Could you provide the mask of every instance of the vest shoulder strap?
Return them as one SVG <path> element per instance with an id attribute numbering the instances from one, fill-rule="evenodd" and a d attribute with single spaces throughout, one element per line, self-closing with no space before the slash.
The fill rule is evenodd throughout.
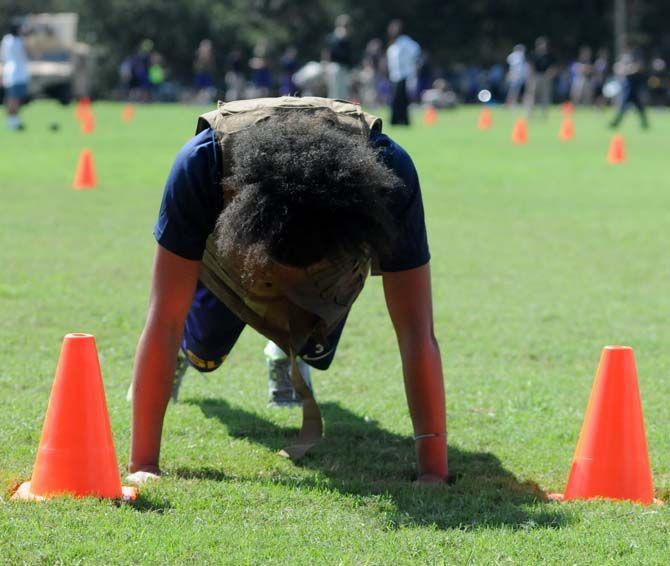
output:
<path id="1" fill-rule="evenodd" d="M 231 134 L 246 128 L 277 114 L 292 110 L 300 110 L 314 113 L 320 111 L 327 115 L 331 114 L 332 118 L 342 127 L 360 132 L 367 137 L 374 132 L 382 132 L 382 119 L 363 111 L 360 106 L 346 101 L 315 97 L 293 97 L 285 96 L 274 98 L 264 98 L 226 102 L 219 101 L 217 109 L 203 114 L 199 117 L 196 129 L 196 135 L 207 128 L 211 128 L 221 137 L 227 134 Z"/>
<path id="2" fill-rule="evenodd" d="M 203 114 L 198 117 L 195 134 L 197 135 L 207 128 L 215 129 L 214 124 L 218 113 L 218 109 Z"/>

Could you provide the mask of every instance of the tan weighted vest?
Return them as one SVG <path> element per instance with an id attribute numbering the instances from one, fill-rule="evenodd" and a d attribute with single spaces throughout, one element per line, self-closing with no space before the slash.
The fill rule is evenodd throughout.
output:
<path id="1" fill-rule="evenodd" d="M 287 352 L 297 353 L 311 336 L 326 348 L 326 337 L 346 315 L 362 289 L 370 268 L 370 253 L 363 251 L 356 257 L 349 256 L 322 262 L 305 270 L 304 276 L 298 284 L 287 286 L 281 281 L 275 281 L 270 270 L 255 277 L 250 281 L 243 277 L 240 257 L 224 256 L 215 245 L 215 234 L 208 237 L 200 275 L 201 281 L 233 312 L 243 321 L 276 343 Z M 360 107 L 349 102 L 313 97 L 279 97 L 219 103 L 217 109 L 199 117 L 196 134 L 211 126 L 219 141 L 223 174 L 224 178 L 231 174 L 231 149 L 237 133 L 265 120 L 280 120 L 290 112 L 311 113 L 352 135 L 368 138 L 372 132 L 381 131 L 381 120 L 362 111 Z M 224 206 L 235 196 L 226 192 L 224 196 Z"/>

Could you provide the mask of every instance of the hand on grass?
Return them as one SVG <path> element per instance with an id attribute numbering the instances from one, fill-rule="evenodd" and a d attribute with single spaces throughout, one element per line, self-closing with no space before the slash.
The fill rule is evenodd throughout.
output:
<path id="1" fill-rule="evenodd" d="M 154 472 L 140 470 L 130 474 L 126 478 L 127 481 L 132 483 L 141 484 L 148 483 L 146 482 L 160 479 L 160 473 L 152 473 Z"/>

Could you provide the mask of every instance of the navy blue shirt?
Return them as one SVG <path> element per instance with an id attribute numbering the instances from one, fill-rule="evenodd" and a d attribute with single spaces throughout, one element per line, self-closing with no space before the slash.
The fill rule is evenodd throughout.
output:
<path id="1" fill-rule="evenodd" d="M 202 259 L 207 238 L 213 232 L 217 219 L 224 207 L 220 153 L 213 131 L 207 129 L 191 139 L 180 151 L 174 163 L 165 186 L 159 216 L 154 228 L 154 236 L 161 246 L 182 257 L 192 260 Z M 379 258 L 382 271 L 399 271 L 416 268 L 427 263 L 430 259 L 419 180 L 413 162 L 405 150 L 384 134 L 373 134 L 370 139 L 372 146 L 380 149 L 382 159 L 406 185 L 407 189 L 404 198 L 394 203 L 392 211 L 396 220 L 397 234 L 390 252 Z"/>

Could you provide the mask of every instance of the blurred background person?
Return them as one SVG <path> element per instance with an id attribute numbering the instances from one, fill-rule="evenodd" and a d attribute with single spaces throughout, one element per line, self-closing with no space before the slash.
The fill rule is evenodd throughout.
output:
<path id="1" fill-rule="evenodd" d="M 159 102 L 175 102 L 178 98 L 178 88 L 174 83 L 168 80 L 168 69 L 165 63 L 164 57 L 160 53 L 153 51 L 150 55 L 148 73 L 148 78 L 151 91 L 151 100 Z"/>
<path id="2" fill-rule="evenodd" d="M 544 117 L 548 116 L 548 110 L 553 98 L 553 83 L 556 72 L 556 66 L 555 59 L 550 50 L 549 40 L 542 36 L 537 38 L 534 49 L 528 64 L 528 85 L 526 97 L 528 112 L 532 113 L 536 104 L 540 106 Z"/>
<path id="3" fill-rule="evenodd" d="M 360 70 L 357 75 L 358 91 L 362 105 L 368 108 L 378 106 L 377 83 L 376 70 L 373 62 L 370 58 L 365 57 L 362 62 Z"/>
<path id="4" fill-rule="evenodd" d="M 72 49 L 72 75 L 71 92 L 75 99 L 91 98 L 93 90 L 93 76 L 95 72 L 95 67 L 93 54 L 94 50 L 90 45 L 82 42 L 77 42 Z"/>
<path id="5" fill-rule="evenodd" d="M 293 46 L 286 47 L 286 49 L 280 59 L 281 76 L 280 77 L 279 94 L 282 96 L 296 96 L 298 92 L 298 88 L 293 79 L 293 75 L 298 71 L 298 52 L 297 48 Z"/>
<path id="6" fill-rule="evenodd" d="M 154 51 L 149 55 L 148 80 L 154 97 L 159 97 L 161 91 L 165 82 L 165 70 L 162 57 L 159 53 Z"/>
<path id="7" fill-rule="evenodd" d="M 132 77 L 132 57 L 126 56 L 122 61 L 118 68 L 119 80 L 120 94 L 122 98 L 128 100 L 130 96 Z"/>
<path id="8" fill-rule="evenodd" d="M 268 45 L 266 41 L 259 41 L 254 48 L 253 56 L 249 61 L 249 65 L 251 76 L 251 86 L 247 98 L 253 98 L 266 97 L 270 96 L 273 86 L 273 78 L 268 57 Z"/>
<path id="9" fill-rule="evenodd" d="M 507 89 L 506 103 L 509 107 L 518 105 L 520 98 L 525 86 L 528 72 L 526 57 L 526 50 L 525 46 L 521 44 L 517 44 L 513 49 L 506 59 L 508 67 L 507 80 Z"/>
<path id="10" fill-rule="evenodd" d="M 216 89 L 214 76 L 216 69 L 216 65 L 212 41 L 208 39 L 203 39 L 200 43 L 195 53 L 193 66 L 194 72 L 194 86 L 196 90 L 196 103 L 205 104 L 213 102 L 216 96 Z"/>
<path id="11" fill-rule="evenodd" d="M 312 60 L 301 66 L 293 75 L 292 79 L 302 96 L 313 96 L 326 97 L 327 93 L 326 76 L 325 69 L 322 61 L 316 61 Z"/>
<path id="12" fill-rule="evenodd" d="M 370 106 L 377 106 L 387 104 L 389 93 L 389 84 L 386 59 L 383 40 L 379 38 L 373 38 L 366 45 L 364 56 L 364 68 L 366 65 L 371 74 L 370 79 Z"/>
<path id="13" fill-rule="evenodd" d="M 644 92 L 646 79 L 645 78 L 644 62 L 641 54 L 638 49 L 632 49 L 628 47 L 624 49 L 620 58 L 615 64 L 615 74 L 618 76 L 621 83 L 621 91 L 618 110 L 614 120 L 610 123 L 610 127 L 617 128 L 620 124 L 625 114 L 631 105 L 635 107 L 639 115 L 643 129 L 647 129 L 649 125 L 645 109 Z"/>
<path id="14" fill-rule="evenodd" d="M 422 94 L 425 90 L 433 88 L 433 84 L 435 79 L 434 75 L 434 71 L 430 55 L 427 51 L 423 50 L 422 49 L 417 66 L 417 80 L 416 91 L 411 95 L 417 100 L 421 100 Z"/>
<path id="15" fill-rule="evenodd" d="M 608 79 L 610 72 L 609 52 L 607 48 L 601 48 L 598 49 L 596 57 L 593 64 L 593 86 L 595 102 L 598 106 L 602 106 L 605 104 L 606 100 L 603 93 L 603 89 Z"/>
<path id="16" fill-rule="evenodd" d="M 226 87 L 225 100 L 228 101 L 241 100 L 244 96 L 245 87 L 244 66 L 244 58 L 241 50 L 237 48 L 232 50 L 227 59 L 227 65 L 228 69 L 224 79 Z"/>
<path id="17" fill-rule="evenodd" d="M 570 90 L 572 81 L 570 67 L 566 65 L 558 66 L 557 65 L 556 78 L 554 82 L 555 100 L 556 99 L 562 102 L 568 101 L 570 97 Z"/>
<path id="18" fill-rule="evenodd" d="M 489 89 L 492 95 L 492 100 L 498 102 L 504 100 L 505 66 L 499 63 L 495 63 L 489 68 L 487 80 Z"/>
<path id="19" fill-rule="evenodd" d="M 130 98 L 144 102 L 148 102 L 150 98 L 151 84 L 149 78 L 150 57 L 153 50 L 153 41 L 149 39 L 144 39 L 141 43 L 137 51 L 130 59 Z"/>
<path id="20" fill-rule="evenodd" d="M 429 105 L 442 109 L 453 108 L 457 105 L 458 98 L 446 79 L 441 78 L 435 80 L 431 88 L 426 89 L 422 92 L 421 99 L 422 104 Z"/>
<path id="21" fill-rule="evenodd" d="M 656 52 L 651 59 L 649 76 L 647 82 L 647 87 L 649 95 L 650 103 L 663 106 L 668 106 L 670 99 L 670 90 L 668 87 L 670 83 L 668 75 L 668 67 L 666 62 L 661 53 Z"/>
<path id="22" fill-rule="evenodd" d="M 20 25 L 17 20 L 12 20 L 7 33 L 3 36 L 0 46 L 0 59 L 3 63 L 2 74 L 2 83 L 4 90 L 4 102 L 6 113 L 6 124 L 8 129 L 15 131 L 20 131 L 24 129 L 24 125 L 19 115 L 21 106 L 28 94 L 29 73 L 28 66 L 28 58 L 20 32 Z"/>
<path id="23" fill-rule="evenodd" d="M 392 20 L 388 27 L 389 45 L 387 49 L 387 58 L 388 72 L 392 87 L 391 114 L 391 124 L 400 125 L 409 125 L 409 105 L 410 101 L 409 92 L 416 92 L 418 66 L 421 54 L 421 49 L 418 43 L 403 33 L 403 23 L 399 20 Z"/>
<path id="24" fill-rule="evenodd" d="M 327 94 L 329 98 L 335 99 L 348 100 L 350 95 L 350 74 L 353 63 L 353 53 L 351 41 L 351 19 L 349 15 L 343 14 L 336 18 L 334 31 L 326 39 L 326 45 L 322 53 L 322 60 L 326 66 L 327 82 Z"/>
<path id="25" fill-rule="evenodd" d="M 476 65 L 470 64 L 462 71 L 460 82 L 460 90 L 464 101 L 469 103 L 478 101 L 477 100 L 478 93 L 487 86 L 487 81 L 486 72 L 480 67 Z"/>
<path id="26" fill-rule="evenodd" d="M 572 103 L 576 105 L 588 105 L 592 104 L 594 96 L 594 90 L 592 52 L 590 46 L 582 46 L 579 50 L 578 59 L 572 64 L 572 82 L 570 96 Z"/>

